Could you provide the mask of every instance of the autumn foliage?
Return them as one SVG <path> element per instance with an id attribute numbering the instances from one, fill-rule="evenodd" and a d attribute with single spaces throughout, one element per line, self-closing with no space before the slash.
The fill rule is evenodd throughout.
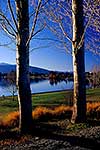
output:
<path id="1" fill-rule="evenodd" d="M 88 101 L 87 106 L 87 116 L 98 119 L 100 119 L 100 102 L 95 102 L 89 103 Z"/>
<path id="2" fill-rule="evenodd" d="M 64 105 L 62 105 L 60 106 L 50 108 L 39 106 L 34 109 L 32 113 L 33 119 L 34 120 L 42 120 L 42 121 L 46 119 L 47 120 L 48 118 L 48 120 L 52 118 L 58 117 L 63 118 L 63 116 L 67 118 L 69 114 L 70 116 L 72 112 L 72 107 Z M 4 117 L 0 123 L 0 127 L 2 125 L 6 127 L 18 127 L 19 117 L 19 112 L 17 111 L 13 112 L 12 112 L 8 114 L 8 115 Z M 87 105 L 87 117 L 94 119 L 94 118 L 96 119 L 100 119 L 100 102 L 91 102 L 93 103 L 88 102 Z"/>
<path id="3" fill-rule="evenodd" d="M 61 114 L 63 118 L 63 115 L 68 113 L 72 112 L 72 107 L 63 105 L 60 106 L 52 108 L 48 108 L 40 106 L 35 109 L 32 113 L 33 119 L 38 119 L 42 117 L 42 118 L 46 117 L 48 120 L 50 117 L 54 117 L 61 116 Z"/>
<path id="4" fill-rule="evenodd" d="M 18 126 L 19 122 L 19 112 L 17 111 L 15 111 L 8 114 L 8 115 L 3 118 L 2 123 L 5 127 L 14 127 Z"/>

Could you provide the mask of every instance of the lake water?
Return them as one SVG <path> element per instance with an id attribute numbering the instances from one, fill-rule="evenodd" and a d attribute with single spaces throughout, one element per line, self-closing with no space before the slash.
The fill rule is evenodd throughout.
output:
<path id="1" fill-rule="evenodd" d="M 46 92 L 57 91 L 69 89 L 72 89 L 73 87 L 73 83 L 71 80 L 70 82 L 68 81 L 67 83 L 64 81 L 59 82 L 56 84 L 51 85 L 49 81 L 50 80 L 42 80 L 44 81 L 35 82 L 31 82 L 31 86 L 30 84 L 31 88 L 31 92 L 34 93 Z M 0 81 L 0 96 L 4 96 L 2 95 L 7 96 L 13 95 L 12 94 L 12 92 L 14 88 L 16 89 L 14 85 L 13 86 L 11 85 L 12 86 L 5 84 L 5 82 L 4 81 Z M 17 94 L 16 92 L 15 96 Z"/>

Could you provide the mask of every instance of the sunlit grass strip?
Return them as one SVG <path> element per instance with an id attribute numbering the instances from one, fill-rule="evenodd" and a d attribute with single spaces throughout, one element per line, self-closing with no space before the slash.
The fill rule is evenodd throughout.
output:
<path id="1" fill-rule="evenodd" d="M 58 116 L 62 116 L 67 114 L 72 113 L 72 107 L 70 106 L 63 105 L 59 106 L 50 108 L 39 106 L 34 109 L 32 113 L 33 120 L 37 120 L 46 118 L 47 119 L 49 120 L 50 118 L 54 118 Z M 13 128 L 17 126 L 18 128 L 19 118 L 19 112 L 17 111 L 13 111 L 15 112 L 12 112 L 7 115 L 1 120 L 0 124 L 1 128 L 2 126 L 6 127 L 10 127 Z M 88 117 L 100 119 L 100 102 L 91 102 L 93 103 L 88 102 L 87 105 L 87 115 Z"/>
<path id="2" fill-rule="evenodd" d="M 72 107 L 67 106 L 63 105 L 60 106 L 52 108 L 49 108 L 40 106 L 35 108 L 32 113 L 33 120 L 43 119 L 45 118 L 50 119 L 52 116 L 52 118 L 58 116 L 62 115 L 66 113 L 67 114 L 70 110 L 70 112 L 72 111 Z M 0 125 L 0 126 L 9 127 L 14 127 L 18 126 L 19 118 L 19 112 L 17 111 L 13 111 L 15 112 L 8 113 L 8 115 L 7 115 L 1 120 Z"/>
<path id="3" fill-rule="evenodd" d="M 100 119 L 100 102 L 95 102 L 89 103 L 88 101 L 87 106 L 87 116 L 92 118 L 93 120 L 93 118 Z"/>
<path id="4" fill-rule="evenodd" d="M 2 120 L 3 121 L 1 121 L 4 127 L 14 127 L 18 126 L 19 120 L 19 112 L 17 111 L 13 111 L 15 112 L 7 113 L 9 114 L 5 116 Z"/>
<path id="5" fill-rule="evenodd" d="M 55 116 L 53 117 L 57 116 L 61 116 L 59 115 L 64 114 L 72 111 L 72 107 L 63 105 L 60 106 L 52 108 L 49 108 L 40 106 L 35 109 L 32 113 L 33 119 L 38 119 L 43 116 L 49 116 L 47 117 L 53 116 L 51 117 Z"/>
<path id="6" fill-rule="evenodd" d="M 72 92 L 73 94 L 73 92 L 69 90 L 70 91 L 64 91 L 45 93 L 36 94 L 32 94 L 32 107 L 34 108 L 38 106 L 52 107 L 53 105 L 53 107 L 58 106 L 63 104 L 64 105 L 72 106 L 73 100 Z M 15 100 L 13 101 L 11 96 L 7 97 L 0 97 L 0 119 L 1 119 L 10 112 L 17 111 L 18 109 L 18 103 L 17 98 L 15 95 Z M 96 89 L 87 89 L 87 102 L 100 102 L 100 88 Z"/>
<path id="7" fill-rule="evenodd" d="M 96 111 L 100 109 L 100 102 L 88 102 L 87 105 L 87 112 L 94 111 Z"/>

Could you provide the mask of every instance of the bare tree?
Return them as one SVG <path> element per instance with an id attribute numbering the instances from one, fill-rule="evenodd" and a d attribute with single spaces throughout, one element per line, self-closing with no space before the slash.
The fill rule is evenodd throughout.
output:
<path id="1" fill-rule="evenodd" d="M 42 5 L 42 0 L 39 0 L 38 3 L 37 2 L 35 6 L 31 6 L 35 9 L 32 9 L 31 16 L 29 14 L 29 1 L 27 0 L 15 0 L 13 1 L 9 0 L 5 0 L 3 4 L 3 0 L 1 3 L 2 5 L 0 8 L 0 25 L 1 27 L 6 33 L 12 39 L 16 40 L 16 81 L 18 92 L 19 109 L 20 113 L 20 120 L 19 127 L 21 132 L 23 133 L 27 133 L 31 131 L 32 127 L 32 109 L 31 92 L 30 88 L 29 69 L 29 45 L 32 38 L 34 36 L 43 30 L 44 26 L 41 27 L 36 30 L 36 26 L 38 21 L 39 10 L 41 9 Z M 29 22 L 30 18 L 32 20 Z M 30 29 L 29 27 L 30 24 Z M 7 13 L 6 11 L 7 9 Z"/>
<path id="2" fill-rule="evenodd" d="M 77 1 L 79 0 L 72 0 L 72 13 L 73 29 L 73 39 L 72 43 L 73 59 L 73 64 L 74 80 L 74 97 L 73 108 L 73 112 L 71 121 L 73 122 L 77 121 L 80 122 L 84 122 L 86 119 L 86 98 L 85 81 L 85 71 L 84 54 L 84 47 L 83 40 L 81 46 L 78 46 L 81 40 L 84 30 L 83 21 L 84 23 L 83 16 L 83 0 Z"/>
<path id="3" fill-rule="evenodd" d="M 84 48 L 91 51 L 96 54 L 100 55 L 100 53 L 98 45 L 98 40 L 100 28 L 99 15 L 99 9 L 98 7 L 100 3 L 98 0 L 87 0 L 89 1 L 82 0 L 78 1 L 78 0 L 66 0 L 58 1 L 60 0 L 55 1 L 51 0 L 48 4 L 48 8 L 47 5 L 44 9 L 44 13 L 47 17 L 46 24 L 50 31 L 54 33 L 58 39 L 59 41 L 60 48 L 62 48 L 62 44 L 68 54 L 69 53 L 72 54 L 73 58 L 73 62 L 74 82 L 74 93 L 73 108 L 73 112 L 71 122 L 76 122 L 74 121 L 80 122 L 84 122 L 86 119 L 86 99 L 85 78 L 85 73 L 84 52 Z M 96 31 L 96 35 L 94 35 L 95 33 Z M 86 39 L 85 37 L 86 34 Z M 71 48 L 72 45 L 72 50 Z"/>
<path id="4" fill-rule="evenodd" d="M 17 88 L 15 84 L 15 80 L 11 79 L 10 80 L 8 79 L 6 80 L 4 80 L 4 85 L 6 86 L 2 87 L 11 94 L 13 102 L 15 99 L 15 94 L 17 94 Z"/>
<path id="5" fill-rule="evenodd" d="M 92 88 L 100 87 L 100 66 L 98 66 L 94 65 L 91 71 L 90 76 L 88 79 L 89 80 L 89 84 L 90 84 Z"/>

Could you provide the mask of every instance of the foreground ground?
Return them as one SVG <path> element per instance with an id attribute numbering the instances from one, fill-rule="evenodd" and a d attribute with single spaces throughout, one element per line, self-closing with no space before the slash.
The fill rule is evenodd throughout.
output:
<path id="1" fill-rule="evenodd" d="M 24 149 L 31 150 L 92 150 L 90 149 L 99 150 L 100 148 L 100 89 L 89 89 L 91 90 L 87 90 L 87 121 L 86 123 L 76 124 L 74 125 L 70 123 L 71 107 L 66 107 L 67 105 L 71 106 L 72 104 L 72 91 L 66 91 L 50 93 L 37 94 L 32 96 L 33 108 L 37 106 L 39 106 L 33 113 L 33 118 L 35 119 L 33 122 L 33 130 L 31 135 L 20 135 L 18 131 L 18 112 L 11 112 L 17 110 L 18 110 L 18 103 L 16 99 L 16 96 L 14 101 L 11 100 L 11 97 L 4 97 L 0 98 L 0 121 L 1 119 L 0 126 L 0 150 L 26 150 Z M 6 124 L 1 121 L 3 120 L 7 122 Z M 53 106 L 53 110 L 51 107 Z M 55 106 L 56 108 L 54 109 Z"/>
<path id="2" fill-rule="evenodd" d="M 76 127 L 74 125 L 70 125 L 70 126 L 66 131 L 65 128 L 65 124 L 67 127 L 68 123 L 68 120 L 59 120 L 61 121 L 51 122 L 51 124 L 46 122 L 43 124 L 44 123 L 40 123 L 35 127 L 33 132 L 32 135 L 21 136 L 15 131 L 3 133 L 1 133 L 0 138 L 0 150 L 26 150 L 24 149 L 31 150 L 99 150 L 100 148 L 100 126 L 90 126 L 86 127 L 84 124 L 84 126 L 81 124 Z"/>

